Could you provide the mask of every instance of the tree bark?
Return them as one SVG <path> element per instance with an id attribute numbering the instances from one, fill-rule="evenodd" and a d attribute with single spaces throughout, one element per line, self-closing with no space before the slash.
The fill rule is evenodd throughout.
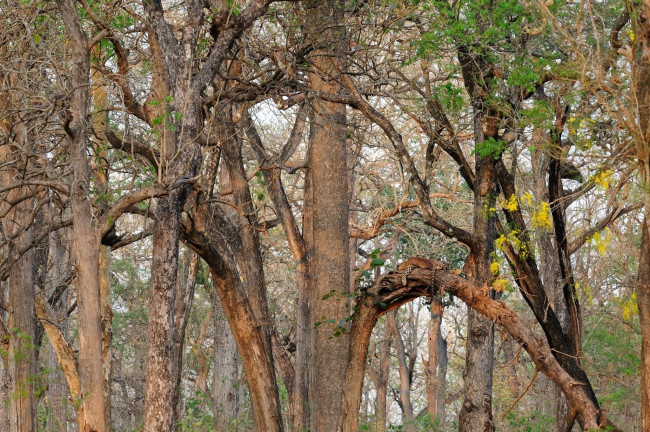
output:
<path id="1" fill-rule="evenodd" d="M 398 329 L 396 319 L 396 311 L 387 314 L 387 323 L 390 328 L 392 336 L 395 341 L 395 348 L 398 362 L 398 366 L 400 381 L 400 404 L 403 416 L 402 420 L 406 430 L 411 430 L 414 418 L 413 409 L 410 397 L 410 373 L 406 357 L 405 347 Z"/>
<path id="2" fill-rule="evenodd" d="M 464 383 L 464 399 L 459 415 L 459 432 L 489 432 L 494 430 L 492 410 L 492 384 L 494 345 L 494 325 L 476 311 L 468 308 L 468 317 L 466 351 L 466 365 L 463 373 Z M 465 272 L 469 279 L 482 286 L 490 287 L 493 275 L 490 268 L 496 235 L 495 221 L 497 216 L 489 209 L 494 208 L 496 199 L 496 174 L 494 157 L 490 155 L 483 157 L 477 154 L 475 159 L 476 169 L 476 177 L 474 190 L 473 225 L 474 245 L 465 263 Z M 475 117 L 475 140 L 477 144 L 481 142 L 487 137 L 492 137 L 496 135 L 495 125 L 491 124 L 494 120 L 487 121 L 482 118 L 482 102 L 474 101 Z M 490 296 L 494 295 L 492 290 Z"/>
<path id="3" fill-rule="evenodd" d="M 315 331 L 315 354 L 312 371 L 315 399 L 310 400 L 312 408 L 316 410 L 311 429 L 315 432 L 332 431 L 336 429 L 343 385 L 344 360 L 348 337 L 344 334 L 334 337 L 337 327 L 346 316 L 344 294 L 348 291 L 350 282 L 349 259 L 348 210 L 349 204 L 345 125 L 345 105 L 317 100 L 311 103 L 312 117 L 310 136 L 309 171 L 313 217 L 311 231 L 313 238 L 313 258 L 310 269 L 313 280 L 311 297 L 313 326 L 320 323 Z M 311 90 L 336 94 L 340 89 L 336 79 L 342 69 L 336 56 L 343 40 L 341 21 L 343 9 L 337 1 L 311 2 L 307 5 L 310 30 L 319 31 L 310 35 L 322 47 L 315 51 L 311 59 L 309 79 Z M 339 293 L 323 300 L 332 291 Z"/>
<path id="4" fill-rule="evenodd" d="M 215 332 L 214 353 L 213 411 L 215 422 L 216 430 L 229 430 L 238 415 L 238 374 L 237 347 L 224 312 L 219 298 L 215 298 L 213 303 Z"/>
<path id="5" fill-rule="evenodd" d="M 196 277 L 198 272 L 199 258 L 193 251 L 186 249 L 183 263 L 182 274 L 177 283 L 177 295 L 175 300 L 174 315 L 173 355 L 172 378 L 174 381 L 174 388 L 173 401 L 176 419 L 180 418 L 181 412 L 181 388 L 186 330 L 189 319 L 194 297 Z"/>
<path id="6" fill-rule="evenodd" d="M 72 0 L 58 0 L 57 4 L 68 34 L 71 56 L 71 92 L 69 106 L 70 119 L 66 123 L 65 127 L 69 140 L 70 163 L 72 170 L 70 205 L 72 211 L 77 277 L 76 281 L 78 317 L 80 398 L 86 419 L 84 432 L 102 432 L 106 430 L 106 419 L 104 409 L 104 375 L 101 361 L 102 355 L 102 341 L 99 276 L 99 255 L 100 241 L 92 213 L 89 199 L 90 185 L 90 171 L 87 159 L 87 140 L 86 133 L 90 80 L 90 69 L 88 41 L 79 19 L 75 4 Z"/>
<path id="7" fill-rule="evenodd" d="M 148 344 L 146 374 L 145 422 L 144 427 L 145 432 L 170 432 L 175 430 L 174 404 L 175 382 L 173 377 L 174 351 L 173 343 L 174 335 L 174 306 L 177 280 L 179 239 L 179 220 L 184 200 L 181 192 L 173 192 L 170 196 L 159 199 L 156 208 L 156 218 L 154 226 L 152 269 L 148 311 Z"/>
<path id="8" fill-rule="evenodd" d="M 636 293 L 639 312 L 641 332 L 642 333 L 641 362 L 641 431 L 650 430 L 650 223 L 648 217 L 649 212 L 646 208 L 646 214 L 642 226 L 642 231 L 641 252 L 637 277 L 637 282 Z"/>
<path id="9" fill-rule="evenodd" d="M 380 350 L 378 376 L 376 389 L 377 393 L 375 413 L 375 427 L 377 432 L 383 432 L 386 430 L 387 412 L 387 395 L 390 361 L 390 349 L 391 343 L 389 322 L 385 322 L 383 332 L 383 338 Z"/>
<path id="10" fill-rule="evenodd" d="M 443 312 L 443 307 L 439 302 L 434 300 L 431 304 L 431 318 L 428 330 L 428 358 L 425 364 L 426 386 L 428 407 L 427 411 L 432 421 L 438 418 L 444 422 L 445 413 L 446 373 L 447 345 L 442 336 L 441 327 Z"/>

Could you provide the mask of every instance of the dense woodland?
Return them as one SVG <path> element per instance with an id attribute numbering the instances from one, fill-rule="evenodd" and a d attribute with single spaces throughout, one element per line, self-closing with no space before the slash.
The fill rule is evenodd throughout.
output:
<path id="1" fill-rule="evenodd" d="M 476 0 L 285 1 L 255 0 L 0 0 L 0 431 L 213 431 L 544 431 L 601 430 L 650 431 L 650 0 Z"/>

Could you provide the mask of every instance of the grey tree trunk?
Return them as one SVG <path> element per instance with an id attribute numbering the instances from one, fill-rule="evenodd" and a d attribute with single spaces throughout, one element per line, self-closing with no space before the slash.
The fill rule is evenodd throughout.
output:
<path id="1" fill-rule="evenodd" d="M 51 346 L 47 353 L 48 383 L 47 397 L 49 409 L 46 424 L 46 430 L 56 432 L 62 432 L 67 430 L 67 419 L 68 403 L 70 394 L 63 374 L 58 363 L 54 349 Z M 68 252 L 65 244 L 68 231 L 61 231 L 50 235 L 50 271 L 52 283 L 48 291 L 50 295 L 60 284 L 64 283 L 66 265 L 69 261 Z M 54 305 L 53 309 L 63 334 L 67 332 L 67 305 L 68 293 L 66 289 Z"/>
<path id="2" fill-rule="evenodd" d="M 410 373 L 407 361 L 405 347 L 397 325 L 396 315 L 396 311 L 392 311 L 387 314 L 386 319 L 391 331 L 392 336 L 395 342 L 395 349 L 398 361 L 398 365 L 400 386 L 399 392 L 400 396 L 400 406 L 402 410 L 402 416 L 403 424 L 406 425 L 406 430 L 411 430 L 414 417 L 413 409 L 410 397 Z"/>
<path id="3" fill-rule="evenodd" d="M 220 300 L 217 295 L 213 303 L 213 313 L 215 330 L 214 355 L 213 409 L 216 429 L 220 431 L 228 431 L 238 416 L 239 390 L 237 352 L 235 341 L 223 311 Z"/>

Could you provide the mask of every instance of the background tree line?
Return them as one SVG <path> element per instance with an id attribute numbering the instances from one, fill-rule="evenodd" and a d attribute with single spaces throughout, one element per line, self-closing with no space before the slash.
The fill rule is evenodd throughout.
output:
<path id="1" fill-rule="evenodd" d="M 132 1 L 58 0 L 54 2 L 1 0 L 0 5 L 0 173 L 2 177 L 0 212 L 0 431 L 217 430 L 299 431 L 414 430 L 650 430 L 650 229 L 648 225 L 650 166 L 650 2 L 440 1 Z"/>

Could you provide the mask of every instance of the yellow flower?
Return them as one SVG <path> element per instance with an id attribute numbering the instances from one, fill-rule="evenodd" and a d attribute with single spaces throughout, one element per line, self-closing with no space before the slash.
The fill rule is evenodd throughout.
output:
<path id="1" fill-rule="evenodd" d="M 491 263 L 490 269 L 492 273 L 496 275 L 497 274 L 499 273 L 499 263 L 495 261 Z"/>
<path id="2" fill-rule="evenodd" d="M 602 236 L 600 231 L 596 232 L 592 237 L 592 240 L 597 248 L 598 252 L 604 257 L 606 253 L 606 247 L 609 242 L 611 238 L 611 232 L 608 228 L 604 228 L 606 229 L 602 231 L 606 234 Z"/>
<path id="3" fill-rule="evenodd" d="M 606 190 L 609 188 L 613 171 L 610 169 L 606 169 L 608 170 L 602 171 L 594 176 L 593 179 L 594 183 L 602 187 Z"/>
<path id="4" fill-rule="evenodd" d="M 493 288 L 497 291 L 502 292 L 506 290 L 508 286 L 506 280 L 502 278 L 499 278 L 493 282 Z"/>
<path id="5" fill-rule="evenodd" d="M 517 199 L 515 195 L 514 194 L 506 201 L 501 201 L 500 206 L 504 209 L 506 209 L 512 212 L 512 211 L 516 211 L 518 207 Z"/>
<path id="6" fill-rule="evenodd" d="M 540 206 L 538 211 L 533 212 L 532 217 L 532 223 L 533 227 L 541 228 L 551 230 L 553 225 L 552 224 L 552 216 L 550 208 L 550 204 L 547 202 L 541 202 Z"/>

